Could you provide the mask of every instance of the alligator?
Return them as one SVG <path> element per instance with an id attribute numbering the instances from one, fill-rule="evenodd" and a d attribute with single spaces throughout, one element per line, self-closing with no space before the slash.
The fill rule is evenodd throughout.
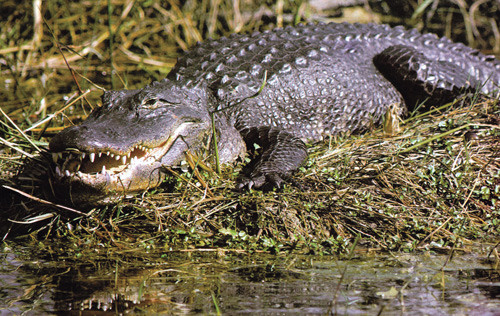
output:
<path id="1" fill-rule="evenodd" d="M 79 125 L 69 127 L 54 136 L 49 143 L 55 165 L 53 172 L 54 183 L 68 194 L 74 203 L 105 203 L 130 194 L 158 186 L 164 178 L 166 167 L 179 165 L 185 158 L 186 152 L 198 153 L 217 150 L 220 164 L 229 163 L 244 155 L 247 149 L 260 148 L 260 155 L 256 155 L 238 181 L 238 188 L 254 188 L 279 187 L 307 158 L 306 143 L 316 142 L 335 134 L 358 132 L 380 123 L 389 108 L 395 108 L 398 115 L 403 115 L 416 104 L 426 100 L 428 104 L 441 104 L 470 91 L 498 97 L 500 78 L 500 61 L 462 44 L 413 30 L 374 24 L 320 23 L 281 28 L 247 35 L 237 34 L 199 43 L 180 58 L 164 80 L 152 83 L 141 89 L 103 92 L 102 105 L 97 108 Z"/>

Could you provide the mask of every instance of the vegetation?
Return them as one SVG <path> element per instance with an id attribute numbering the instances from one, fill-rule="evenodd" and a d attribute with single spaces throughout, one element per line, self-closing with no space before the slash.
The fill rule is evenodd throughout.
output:
<path id="1" fill-rule="evenodd" d="M 43 194 L 48 189 L 44 170 L 48 164 L 44 152 L 49 139 L 64 127 L 79 122 L 100 103 L 99 97 L 105 89 L 137 88 L 164 77 L 175 63 L 177 55 L 204 38 L 223 36 L 233 32 L 250 32 L 307 21 L 330 20 L 334 12 L 337 19 L 349 19 L 350 10 L 318 11 L 301 1 L 173 1 L 134 1 L 124 0 L 63 2 L 49 1 L 18 2 L 3 0 L 0 27 L 1 94 L 0 149 L 2 239 L 28 234 L 38 240 L 57 238 L 71 241 L 78 253 L 98 247 L 109 246 L 115 249 L 220 249 L 224 251 L 326 253 L 344 252 L 359 235 L 358 246 L 388 250 L 400 250 L 465 248 L 479 241 L 495 243 L 500 237 L 500 107 L 497 101 L 473 95 L 436 109 L 415 113 L 401 123 L 399 132 L 389 133 L 380 127 L 361 135 L 341 135 L 310 147 L 310 159 L 282 190 L 239 192 L 233 188 L 242 163 L 224 167 L 221 177 L 192 165 L 175 171 L 165 185 L 117 204 L 86 210 L 77 210 L 57 205 Z M 404 5 L 391 7 L 389 2 L 378 3 L 370 9 L 358 7 L 364 19 L 410 25 L 425 30 L 431 29 L 484 49 L 500 51 L 497 22 L 491 15 L 498 10 L 498 1 L 482 1 L 479 5 L 447 6 L 439 1 L 401 1 Z M 41 171 L 29 176 L 20 172 L 26 168 Z M 392 16 L 394 12 L 408 15 L 402 19 Z M 464 27 L 450 27 L 461 23 Z"/>

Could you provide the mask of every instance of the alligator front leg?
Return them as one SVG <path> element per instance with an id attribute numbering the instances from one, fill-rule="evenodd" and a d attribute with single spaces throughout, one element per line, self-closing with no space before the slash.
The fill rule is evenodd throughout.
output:
<path id="1" fill-rule="evenodd" d="M 256 159 L 246 166 L 244 172 L 246 174 L 239 179 L 238 189 L 249 188 L 280 187 L 283 181 L 305 161 L 307 157 L 307 151 L 304 142 L 298 138 L 278 128 L 270 127 L 253 127 L 240 129 L 240 132 L 245 142 L 248 149 L 254 148 L 254 144 L 257 144 L 263 151 Z"/>

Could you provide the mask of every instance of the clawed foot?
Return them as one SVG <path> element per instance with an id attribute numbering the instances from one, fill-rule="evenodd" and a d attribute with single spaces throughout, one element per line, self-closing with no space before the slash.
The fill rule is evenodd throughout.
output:
<path id="1" fill-rule="evenodd" d="M 247 148 L 254 148 L 256 143 L 261 149 L 257 157 L 244 167 L 242 172 L 243 174 L 238 181 L 237 189 L 241 190 L 248 189 L 253 189 L 270 190 L 274 188 L 281 188 L 283 184 L 288 178 L 307 158 L 307 151 L 306 146 L 301 139 L 278 128 L 265 126 L 257 127 L 241 128 L 239 130 L 245 141 Z"/>
<path id="2" fill-rule="evenodd" d="M 245 190 L 249 190 L 253 188 L 256 189 L 264 189 L 281 188 L 285 181 L 281 175 L 275 172 L 272 172 L 264 174 L 260 172 L 259 173 L 253 174 L 249 176 L 245 176 L 241 177 L 238 181 L 237 188 L 240 191 Z"/>

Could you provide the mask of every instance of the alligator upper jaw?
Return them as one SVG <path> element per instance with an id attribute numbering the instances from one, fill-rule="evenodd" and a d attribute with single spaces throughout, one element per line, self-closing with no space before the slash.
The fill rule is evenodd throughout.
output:
<path id="1" fill-rule="evenodd" d="M 73 200 L 80 201 L 86 199 L 90 199 L 89 192 L 102 197 L 116 195 L 123 196 L 160 185 L 159 177 L 162 164 L 172 147 L 178 147 L 176 140 L 190 128 L 193 123 L 183 123 L 175 131 L 164 140 L 145 145 L 143 141 L 138 144 L 133 144 L 126 150 L 118 150 L 111 147 L 83 149 L 67 148 L 62 151 L 52 152 L 52 157 L 55 164 L 54 175 L 57 185 L 65 191 L 70 191 Z M 174 150 L 174 155 L 177 155 L 178 151 Z"/>
<path id="2" fill-rule="evenodd" d="M 159 183 L 153 182 L 154 175 L 159 173 L 158 169 L 161 167 L 161 157 L 168 152 L 169 146 L 165 145 L 149 149 L 143 146 L 134 146 L 128 153 L 124 154 L 115 153 L 111 150 L 103 151 L 88 152 L 70 149 L 62 152 L 53 153 L 53 160 L 56 161 L 54 171 L 55 179 L 59 186 L 67 186 L 74 200 L 79 201 L 86 199 L 87 191 L 91 191 L 95 194 L 105 196 L 111 196 L 116 194 L 121 196 L 151 187 L 157 186 Z"/>
<path id="3" fill-rule="evenodd" d="M 55 173 L 59 178 L 66 177 L 76 177 L 81 178 L 83 182 L 86 179 L 91 179 L 103 177 L 104 179 L 122 174 L 132 166 L 136 166 L 144 163 L 158 156 L 158 152 L 164 151 L 162 146 L 154 149 L 150 149 L 144 146 L 136 145 L 126 153 L 122 154 L 118 151 L 111 149 L 101 151 L 97 148 L 92 151 L 82 151 L 78 149 L 69 148 L 64 151 L 52 153 L 52 159 L 56 165 L 55 169 Z"/>

